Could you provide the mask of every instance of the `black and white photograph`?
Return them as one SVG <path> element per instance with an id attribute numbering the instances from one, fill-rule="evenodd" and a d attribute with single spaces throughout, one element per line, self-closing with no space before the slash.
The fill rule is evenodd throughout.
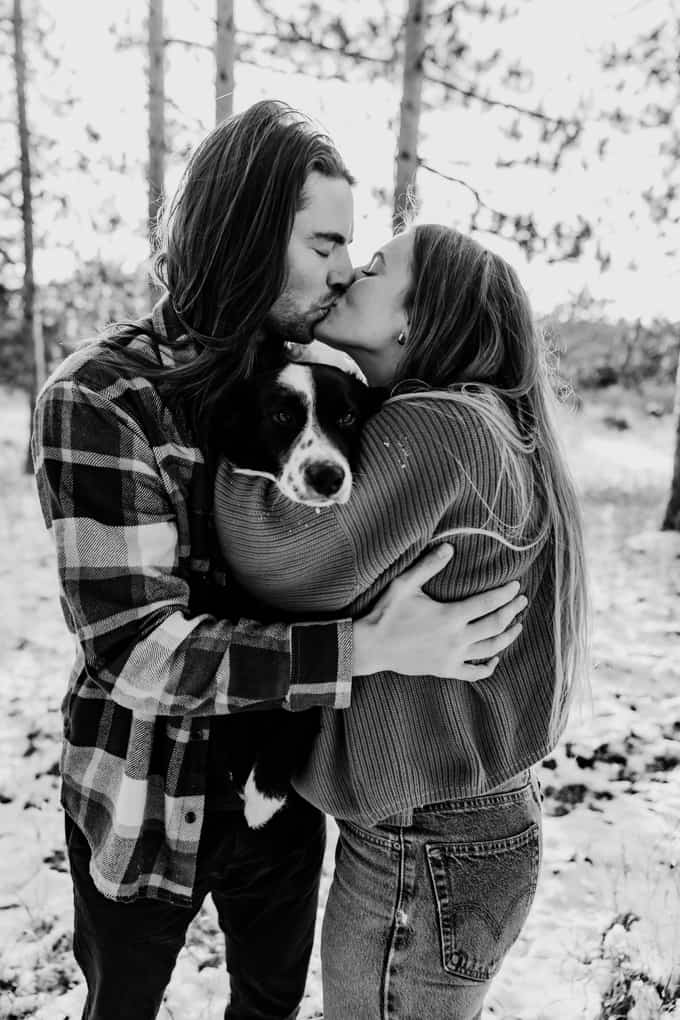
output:
<path id="1" fill-rule="evenodd" d="M 0 979 L 0 1020 L 680 1020 L 680 0 L 120 0 L 0 0 Z"/>

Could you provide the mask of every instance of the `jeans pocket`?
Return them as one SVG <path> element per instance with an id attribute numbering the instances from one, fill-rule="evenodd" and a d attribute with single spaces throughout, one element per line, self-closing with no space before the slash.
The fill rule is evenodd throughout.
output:
<path id="1" fill-rule="evenodd" d="M 487 982 L 497 972 L 504 957 L 518 937 L 525 922 L 535 895 L 540 864 L 541 848 L 540 825 L 534 823 L 516 836 L 485 842 L 425 844 L 426 854 L 437 907 L 443 967 L 449 974 L 472 981 Z"/>

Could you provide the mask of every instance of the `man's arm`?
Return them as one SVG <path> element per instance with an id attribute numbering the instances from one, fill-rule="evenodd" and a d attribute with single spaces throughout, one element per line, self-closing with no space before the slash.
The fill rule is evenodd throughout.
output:
<path id="1" fill-rule="evenodd" d="M 244 619 L 235 624 L 204 614 L 190 616 L 188 581 L 178 572 L 181 537 L 168 487 L 144 430 L 119 397 L 126 384 L 122 379 L 102 393 L 64 378 L 51 383 L 38 400 L 33 433 L 33 454 L 42 511 L 56 543 L 63 609 L 82 649 L 88 673 L 116 702 L 142 716 L 209 715 L 280 706 L 295 710 L 317 705 L 342 708 L 349 703 L 351 685 L 352 621 L 302 625 L 262 624 Z M 177 457 L 192 455 L 178 448 Z"/>
<path id="2" fill-rule="evenodd" d="M 423 586 L 442 569 L 451 557 L 452 546 L 441 544 L 427 552 L 418 562 L 389 585 L 366 616 L 354 621 L 353 676 L 363 676 L 387 670 L 405 675 L 428 675 L 474 682 L 491 677 L 497 665 L 499 653 L 513 642 L 523 627 L 512 622 L 527 603 L 526 597 L 517 595 L 520 585 L 516 582 L 452 603 L 435 602 L 422 592 Z"/>

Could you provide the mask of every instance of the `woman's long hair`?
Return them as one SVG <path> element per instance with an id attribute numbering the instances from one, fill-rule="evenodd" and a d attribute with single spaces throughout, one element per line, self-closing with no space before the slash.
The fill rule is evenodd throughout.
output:
<path id="1" fill-rule="evenodd" d="M 251 373 L 265 318 L 286 285 L 287 249 L 296 212 L 303 206 L 305 181 L 311 172 L 355 183 L 331 140 L 302 114 L 280 101 L 264 100 L 226 119 L 210 132 L 193 153 L 175 195 L 163 213 L 158 233 L 154 269 L 156 278 L 165 287 L 190 344 L 198 346 L 198 354 L 179 368 L 152 368 L 129 349 L 130 370 L 143 370 L 170 400 L 181 402 L 199 436 L 208 434 L 215 413 L 228 388 Z M 120 348 L 148 329 L 129 323 L 109 330 L 109 343 Z"/>
<path id="2" fill-rule="evenodd" d="M 479 415 L 483 426 L 490 430 L 500 453 L 502 467 L 520 508 L 519 525 L 497 520 L 496 537 L 506 544 L 525 547 L 548 538 L 555 591 L 553 621 L 556 681 L 550 721 L 551 739 L 559 737 L 575 694 L 587 689 L 589 610 L 581 507 L 560 441 L 554 414 L 556 402 L 551 386 L 546 352 L 534 324 L 529 298 L 509 263 L 459 232 L 439 225 L 421 225 L 413 228 L 412 287 L 406 301 L 409 322 L 408 339 L 393 395 L 393 399 L 417 399 L 437 397 L 465 404 Z"/>

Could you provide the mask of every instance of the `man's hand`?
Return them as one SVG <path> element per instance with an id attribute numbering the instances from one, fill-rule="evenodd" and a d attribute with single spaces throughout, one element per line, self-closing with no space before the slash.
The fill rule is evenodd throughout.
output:
<path id="1" fill-rule="evenodd" d="M 452 546 L 443 543 L 427 554 L 414 566 L 393 581 L 367 615 L 354 621 L 353 675 L 361 676 L 389 670 L 406 675 L 428 675 L 474 682 L 491 676 L 499 660 L 497 654 L 510 645 L 522 630 L 521 624 L 510 624 L 527 603 L 525 596 L 517 596 L 520 583 L 514 582 L 455 603 L 437 603 L 421 591 L 424 584 L 443 569 L 452 554 Z M 482 660 L 482 664 L 471 664 L 470 660 Z"/>

